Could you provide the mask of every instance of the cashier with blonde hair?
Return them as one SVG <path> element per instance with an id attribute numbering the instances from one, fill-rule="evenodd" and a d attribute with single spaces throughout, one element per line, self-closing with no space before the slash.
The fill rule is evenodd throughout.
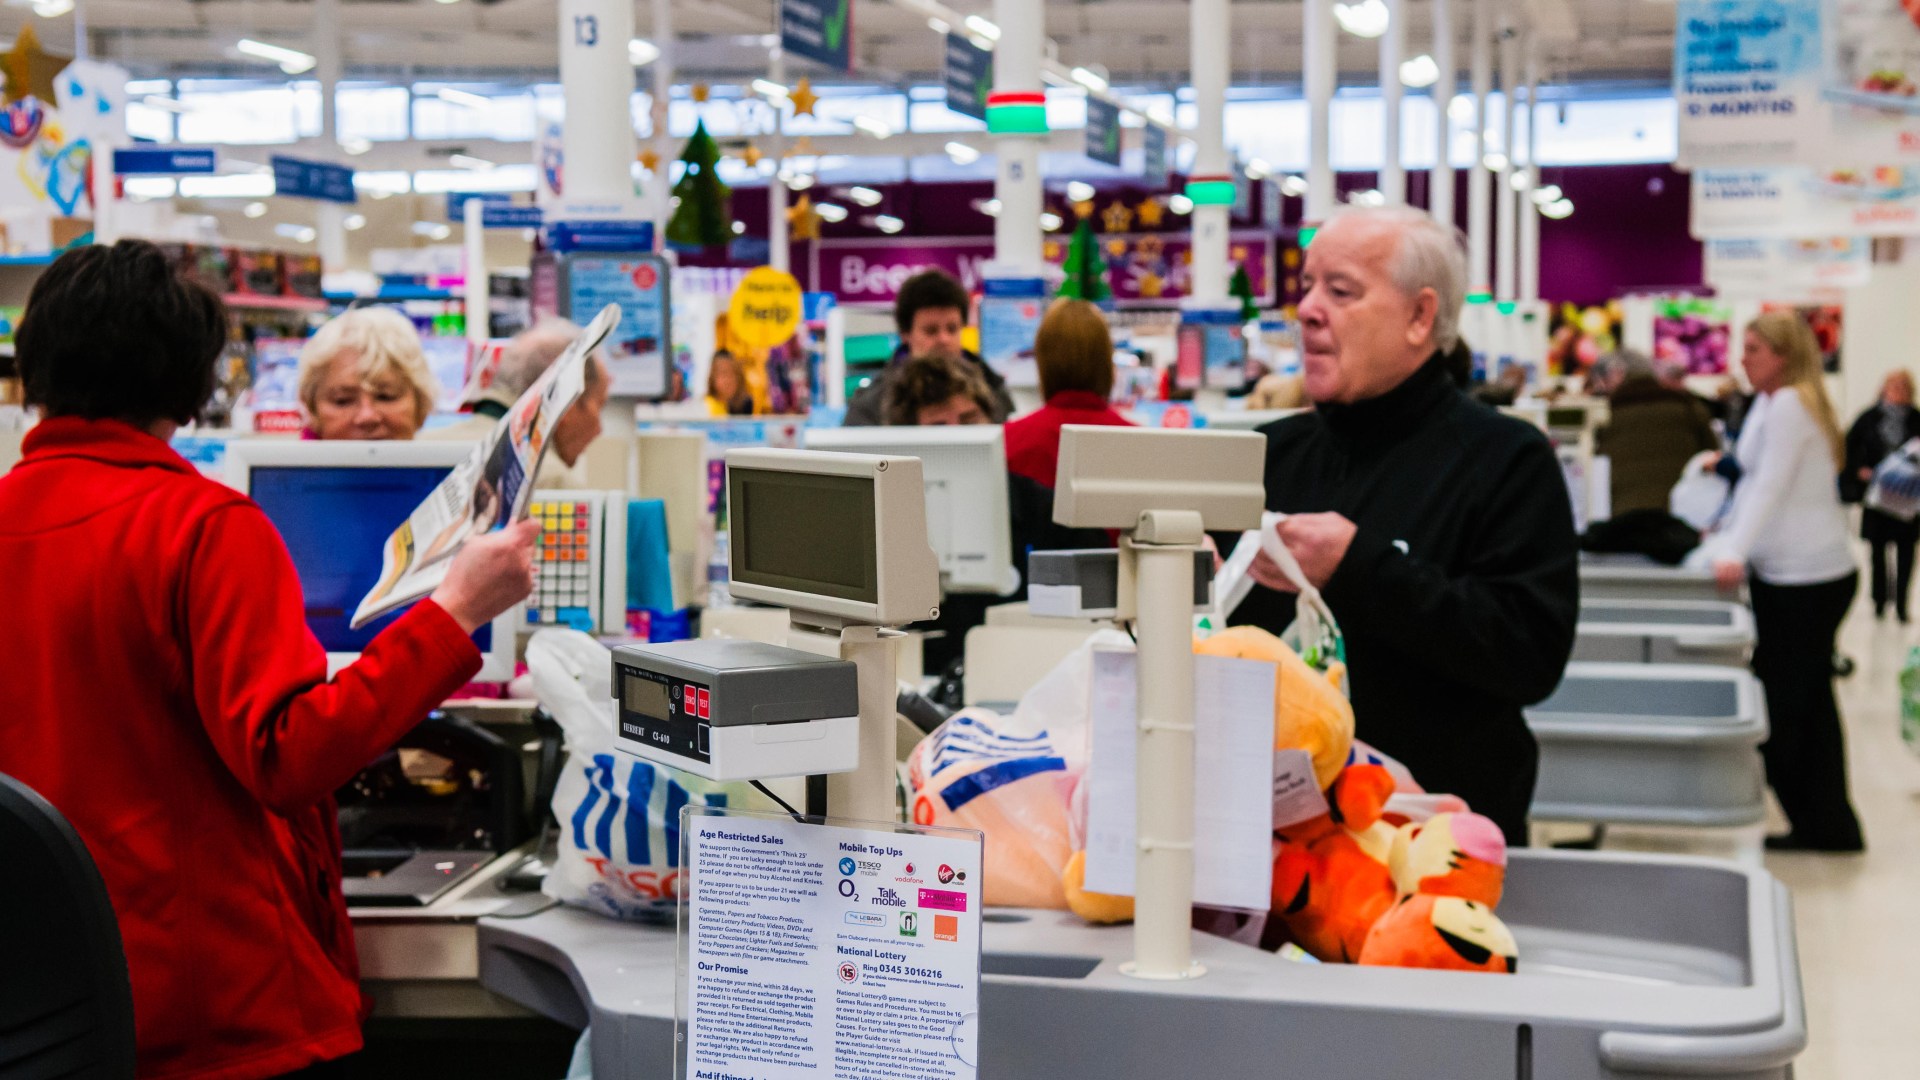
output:
<path id="1" fill-rule="evenodd" d="M 434 408 L 437 388 L 413 322 L 391 307 L 352 309 L 324 325 L 302 348 L 298 368 L 298 388 L 304 422 L 302 438 L 329 440 L 411 440 Z"/>

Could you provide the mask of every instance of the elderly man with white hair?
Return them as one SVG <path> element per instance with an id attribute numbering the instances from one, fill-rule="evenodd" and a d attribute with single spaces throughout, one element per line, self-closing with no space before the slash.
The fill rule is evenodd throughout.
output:
<path id="1" fill-rule="evenodd" d="M 546 318 L 512 338 L 505 347 L 492 382 L 474 403 L 470 418 L 424 432 L 422 438 L 433 440 L 478 440 L 485 437 L 525 391 L 533 385 L 581 333 L 579 326 L 559 318 Z M 551 438 L 551 456 L 543 463 L 536 489 L 578 488 L 587 486 L 575 467 L 587 447 L 601 432 L 601 417 L 610 393 L 610 379 L 602 358 L 597 352 L 588 362 L 583 393 L 556 426 Z"/>
<path id="2" fill-rule="evenodd" d="M 1577 543 L 1566 483 L 1552 448 L 1536 428 L 1467 399 L 1450 379 L 1444 357 L 1456 341 L 1466 273 L 1457 232 L 1410 208 L 1348 210 L 1330 220 L 1306 249 L 1300 307 L 1306 393 L 1315 410 L 1268 425 L 1267 508 L 1289 515 L 1277 530 L 1309 580 L 1320 589 L 1344 630 L 1358 737 L 1405 763 L 1426 789 L 1459 795 L 1501 827 L 1510 843 L 1523 844 L 1539 754 L 1520 709 L 1545 698 L 1559 684 L 1572 647 L 1578 611 Z M 1294 618 L 1295 599 L 1285 578 L 1263 557 L 1254 566 L 1257 587 L 1232 618 L 1281 632 Z"/>

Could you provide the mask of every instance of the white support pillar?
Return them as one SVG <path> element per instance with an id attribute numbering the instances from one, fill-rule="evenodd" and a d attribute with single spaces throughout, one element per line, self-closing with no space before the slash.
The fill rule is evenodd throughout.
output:
<path id="1" fill-rule="evenodd" d="M 1225 142 L 1224 123 L 1225 95 L 1231 67 L 1230 9 L 1228 0 L 1190 0 L 1191 65 L 1197 112 L 1195 163 L 1186 189 L 1195 206 L 1191 214 L 1192 242 L 1189 297 L 1195 307 L 1214 307 L 1227 301 L 1229 220 L 1235 185 Z"/>
<path id="2" fill-rule="evenodd" d="M 1404 89 L 1400 77 L 1400 68 L 1405 52 L 1409 7 L 1405 0 L 1385 0 L 1390 14 L 1387 30 L 1378 40 L 1379 85 L 1382 103 L 1382 164 L 1379 174 L 1379 189 L 1387 205 L 1400 205 L 1406 202 L 1406 175 L 1402 150 L 1402 120 Z"/>
<path id="3" fill-rule="evenodd" d="M 1540 183 L 1537 156 L 1538 48 L 1537 36 L 1528 32 L 1525 49 L 1526 94 L 1523 118 L 1525 126 L 1525 189 L 1517 195 L 1517 210 L 1519 217 L 1518 299 L 1524 302 L 1538 301 L 1540 294 L 1540 212 L 1532 194 Z"/>
<path id="4" fill-rule="evenodd" d="M 1449 109 L 1456 92 L 1457 66 L 1451 0 L 1431 0 L 1433 27 L 1433 57 L 1440 74 L 1431 91 L 1436 113 L 1436 157 L 1429 184 L 1429 211 L 1440 224 L 1453 225 L 1455 220 L 1455 175 L 1451 162 L 1451 150 L 1454 126 Z"/>
<path id="5" fill-rule="evenodd" d="M 633 5 L 627 0 L 562 0 L 559 4 L 559 65 L 565 109 L 563 136 L 566 202 L 569 213 L 596 213 L 602 205 L 617 214 L 633 199 L 631 170 L 635 155 L 630 103 L 635 82 L 628 46 L 633 37 Z"/>
<path id="6" fill-rule="evenodd" d="M 652 39 L 659 52 L 652 65 L 653 83 L 651 98 L 652 150 L 656 159 L 654 175 L 650 179 L 647 192 L 654 229 L 655 251 L 664 251 L 666 227 L 670 216 L 672 162 L 675 158 L 670 131 L 670 101 L 677 47 L 672 16 L 672 0 L 652 0 Z"/>
<path id="7" fill-rule="evenodd" d="M 1041 71 L 1045 38 L 1044 5 L 1030 0 L 994 0 L 994 19 L 1001 31 L 993 56 L 994 84 L 988 107 L 988 123 L 998 161 L 995 194 L 1001 209 L 995 224 L 995 260 L 1007 271 L 1038 278 L 1043 270 L 1041 214 L 1044 206 L 1038 155 L 1047 132 Z"/>
<path id="8" fill-rule="evenodd" d="M 1492 0 L 1472 0 L 1473 8 L 1471 37 L 1472 159 L 1465 175 L 1468 191 L 1469 285 L 1470 292 L 1487 292 L 1491 290 L 1491 177 L 1483 163 L 1487 150 L 1488 107 L 1492 88 Z"/>
<path id="9" fill-rule="evenodd" d="M 780 175 L 786 151 L 784 124 L 788 102 L 778 99 L 768 101 L 774 116 L 774 126 L 770 141 L 769 157 L 774 167 L 774 174 L 769 180 L 769 266 L 782 271 L 790 271 L 790 235 L 788 218 L 788 189 Z M 771 50 L 768 78 L 776 84 L 785 85 L 786 71 L 783 49 L 777 43 Z"/>
<path id="10" fill-rule="evenodd" d="M 342 41 L 338 0 L 314 0 L 313 12 L 314 46 L 316 60 L 315 75 L 319 83 L 321 99 L 321 140 L 324 156 L 339 159 L 336 100 L 343 68 Z M 348 261 L 345 219 L 348 212 L 344 204 L 330 201 L 316 203 L 316 227 L 317 245 L 324 273 L 338 273 L 346 270 Z"/>
<path id="11" fill-rule="evenodd" d="M 1337 31 L 1331 11 L 1332 0 L 1304 0 L 1303 51 L 1303 82 L 1309 108 L 1309 146 L 1310 162 L 1307 174 L 1308 188 L 1304 207 L 1303 222 L 1313 225 L 1322 222 L 1335 210 L 1337 200 L 1334 174 L 1330 159 L 1330 108 L 1337 80 Z"/>
<path id="12" fill-rule="evenodd" d="M 464 278 L 463 296 L 464 300 L 466 337 L 473 350 L 469 355 L 477 358 L 490 337 L 490 272 L 486 261 L 484 218 L 485 201 L 480 198 L 469 198 L 463 206 Z"/>
<path id="13" fill-rule="evenodd" d="M 1518 151 L 1515 141 L 1516 91 L 1520 78 L 1520 39 L 1517 31 L 1509 26 L 1503 28 L 1500 45 L 1500 81 L 1504 96 L 1500 117 L 1501 128 L 1500 151 L 1504 165 L 1498 172 L 1495 189 L 1498 254 L 1495 266 L 1495 299 L 1504 303 L 1517 298 L 1517 260 L 1518 246 L 1516 205 L 1512 183 Z"/>

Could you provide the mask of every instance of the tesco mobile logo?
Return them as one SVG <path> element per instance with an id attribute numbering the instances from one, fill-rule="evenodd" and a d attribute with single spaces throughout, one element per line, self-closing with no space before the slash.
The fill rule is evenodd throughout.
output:
<path id="1" fill-rule="evenodd" d="M 951 883 L 954 878 L 954 872 L 952 868 L 946 864 L 942 864 L 939 868 L 937 874 L 937 878 L 941 884 L 946 884 Z"/>
<path id="2" fill-rule="evenodd" d="M 839 860 L 838 867 L 840 873 L 844 876 L 852 876 L 856 871 L 857 867 L 855 861 L 850 858 L 843 858 Z"/>

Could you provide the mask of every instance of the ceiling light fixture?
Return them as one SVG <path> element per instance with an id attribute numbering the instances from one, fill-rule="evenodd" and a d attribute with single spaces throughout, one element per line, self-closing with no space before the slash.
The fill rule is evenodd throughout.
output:
<path id="1" fill-rule="evenodd" d="M 497 167 L 495 162 L 485 159 L 461 153 L 453 153 L 448 158 L 448 163 L 454 167 L 476 171 L 490 171 Z"/>
<path id="2" fill-rule="evenodd" d="M 783 102 L 788 100 L 791 95 L 785 86 L 771 80 L 763 78 L 755 78 L 751 84 L 753 90 L 765 97 Z"/>
<path id="3" fill-rule="evenodd" d="M 311 70 L 317 65 L 317 58 L 311 54 L 250 39 L 240 39 L 235 48 L 245 55 L 275 63 L 287 74 L 301 74 Z"/>
<path id="4" fill-rule="evenodd" d="M 1529 196 L 1536 205 L 1545 206 L 1561 200 L 1563 196 L 1563 191 L 1558 185 L 1548 184 L 1534 189 Z"/>
<path id="5" fill-rule="evenodd" d="M 1040 215 L 1040 223 L 1043 231 L 1050 232 L 1057 231 L 1063 226 L 1064 222 L 1060 215 L 1050 212 L 1045 212 Z"/>
<path id="6" fill-rule="evenodd" d="M 950 34 L 953 28 L 948 22 L 936 16 L 932 16 L 927 19 L 928 27 L 936 33 L 944 36 Z"/>
<path id="7" fill-rule="evenodd" d="M 634 38 L 629 41 L 628 52 L 631 65 L 635 67 L 641 67 L 651 63 L 659 58 L 661 51 L 657 45 L 650 41 L 642 38 Z"/>
<path id="8" fill-rule="evenodd" d="M 372 142 L 368 139 L 355 137 L 341 140 L 339 144 L 342 150 L 348 155 L 359 156 L 370 152 L 373 146 Z"/>
<path id="9" fill-rule="evenodd" d="M 1073 81 L 1095 93 L 1105 93 L 1110 87 L 1109 80 L 1099 73 L 1083 66 L 1077 66 L 1071 69 L 1070 74 Z"/>
<path id="10" fill-rule="evenodd" d="M 1245 176 L 1253 180 L 1263 180 L 1271 176 L 1273 172 L 1272 166 L 1262 158 L 1254 158 L 1246 163 L 1244 167 Z"/>
<path id="11" fill-rule="evenodd" d="M 847 190 L 847 196 L 853 201 L 861 206 L 870 208 L 879 205 L 884 199 L 884 195 L 879 191 L 870 187 L 862 186 L 855 186 Z"/>
<path id="12" fill-rule="evenodd" d="M 1184 194 L 1173 194 L 1167 200 L 1168 209 L 1177 215 L 1183 215 L 1190 214 L 1194 208 L 1193 200 Z"/>
<path id="13" fill-rule="evenodd" d="M 883 122 L 870 117 L 862 116 L 853 119 L 852 123 L 854 127 L 866 134 L 878 140 L 883 140 L 894 134 L 893 129 Z"/>
<path id="14" fill-rule="evenodd" d="M 350 231 L 357 231 L 365 227 L 368 222 L 364 214 L 352 213 L 343 218 L 342 223 L 345 230 Z"/>
<path id="15" fill-rule="evenodd" d="M 1482 164 L 1490 171 L 1499 172 L 1508 169 L 1511 165 L 1509 158 L 1503 153 L 1495 150 L 1484 155 Z"/>
<path id="16" fill-rule="evenodd" d="M 1559 220 L 1569 217 L 1574 212 L 1574 205 L 1571 200 L 1563 197 L 1555 202 L 1542 207 L 1540 212 L 1544 216 L 1552 219 Z"/>
<path id="17" fill-rule="evenodd" d="M 1471 122 L 1474 118 L 1476 107 L 1474 96 L 1465 94 L 1455 95 L 1448 107 L 1448 116 L 1457 123 L 1465 124 Z"/>
<path id="18" fill-rule="evenodd" d="M 975 210 L 989 217 L 997 217 L 1002 211 L 1002 202 L 997 198 L 982 200 L 976 200 L 971 204 Z"/>
<path id="19" fill-rule="evenodd" d="M 894 234 L 903 230 L 905 226 L 904 220 L 896 216 L 883 214 L 873 217 L 873 224 L 884 233 Z"/>
<path id="20" fill-rule="evenodd" d="M 1066 197 L 1070 202 L 1077 203 L 1085 202 L 1094 199 L 1097 194 L 1096 189 L 1090 184 L 1083 181 L 1072 181 L 1067 184 L 1065 191 Z"/>
<path id="21" fill-rule="evenodd" d="M 75 7 L 75 0 L 37 0 L 32 6 L 36 15 L 42 18 L 57 18 L 71 13 Z"/>
<path id="22" fill-rule="evenodd" d="M 1303 197 L 1310 191 L 1310 184 L 1305 178 L 1297 175 L 1288 175 L 1281 180 L 1280 185 L 1283 194 L 1293 197 Z"/>
<path id="23" fill-rule="evenodd" d="M 1399 76 L 1401 83 L 1405 86 L 1416 89 L 1429 87 L 1438 81 L 1440 73 L 1438 64 L 1430 54 L 1422 54 L 1405 61 L 1400 65 Z"/>
<path id="24" fill-rule="evenodd" d="M 821 219 L 830 223 L 837 223 L 845 221 L 850 212 L 844 207 L 833 203 L 820 203 L 815 206 L 814 211 Z"/>
<path id="25" fill-rule="evenodd" d="M 1333 10 L 1335 19 L 1346 32 L 1362 38 L 1378 38 L 1387 31 L 1392 15 L 1383 0 L 1361 0 L 1357 3 L 1335 3 Z"/>
<path id="26" fill-rule="evenodd" d="M 997 42 L 1001 36 L 1001 28 L 995 23 L 979 15 L 968 15 L 964 21 L 964 25 L 972 32 L 992 42 Z"/>
<path id="27" fill-rule="evenodd" d="M 951 141 L 946 144 L 944 149 L 951 160 L 957 165 L 965 166 L 970 165 L 978 161 L 982 155 L 980 151 L 970 145 L 956 141 Z"/>
<path id="28" fill-rule="evenodd" d="M 1515 169 L 1509 179 L 1509 183 L 1514 192 L 1527 192 L 1532 186 L 1532 177 L 1529 170 L 1521 169 Z"/>
<path id="29" fill-rule="evenodd" d="M 257 219 L 266 215 L 269 208 L 264 202 L 255 201 L 246 205 L 243 212 L 246 217 L 252 219 Z"/>
<path id="30" fill-rule="evenodd" d="M 441 87 L 436 94 L 439 99 L 449 103 L 478 110 L 491 108 L 492 100 L 482 95 L 450 87 Z"/>
<path id="31" fill-rule="evenodd" d="M 195 106 L 176 99 L 159 95 L 149 95 L 143 99 L 142 103 L 148 107 L 178 115 L 182 115 L 192 112 Z"/>
<path id="32" fill-rule="evenodd" d="M 275 233 L 282 237 L 295 240 L 301 243 L 312 243 L 317 235 L 316 230 L 309 226 L 305 226 L 288 223 L 280 223 L 275 225 Z"/>

